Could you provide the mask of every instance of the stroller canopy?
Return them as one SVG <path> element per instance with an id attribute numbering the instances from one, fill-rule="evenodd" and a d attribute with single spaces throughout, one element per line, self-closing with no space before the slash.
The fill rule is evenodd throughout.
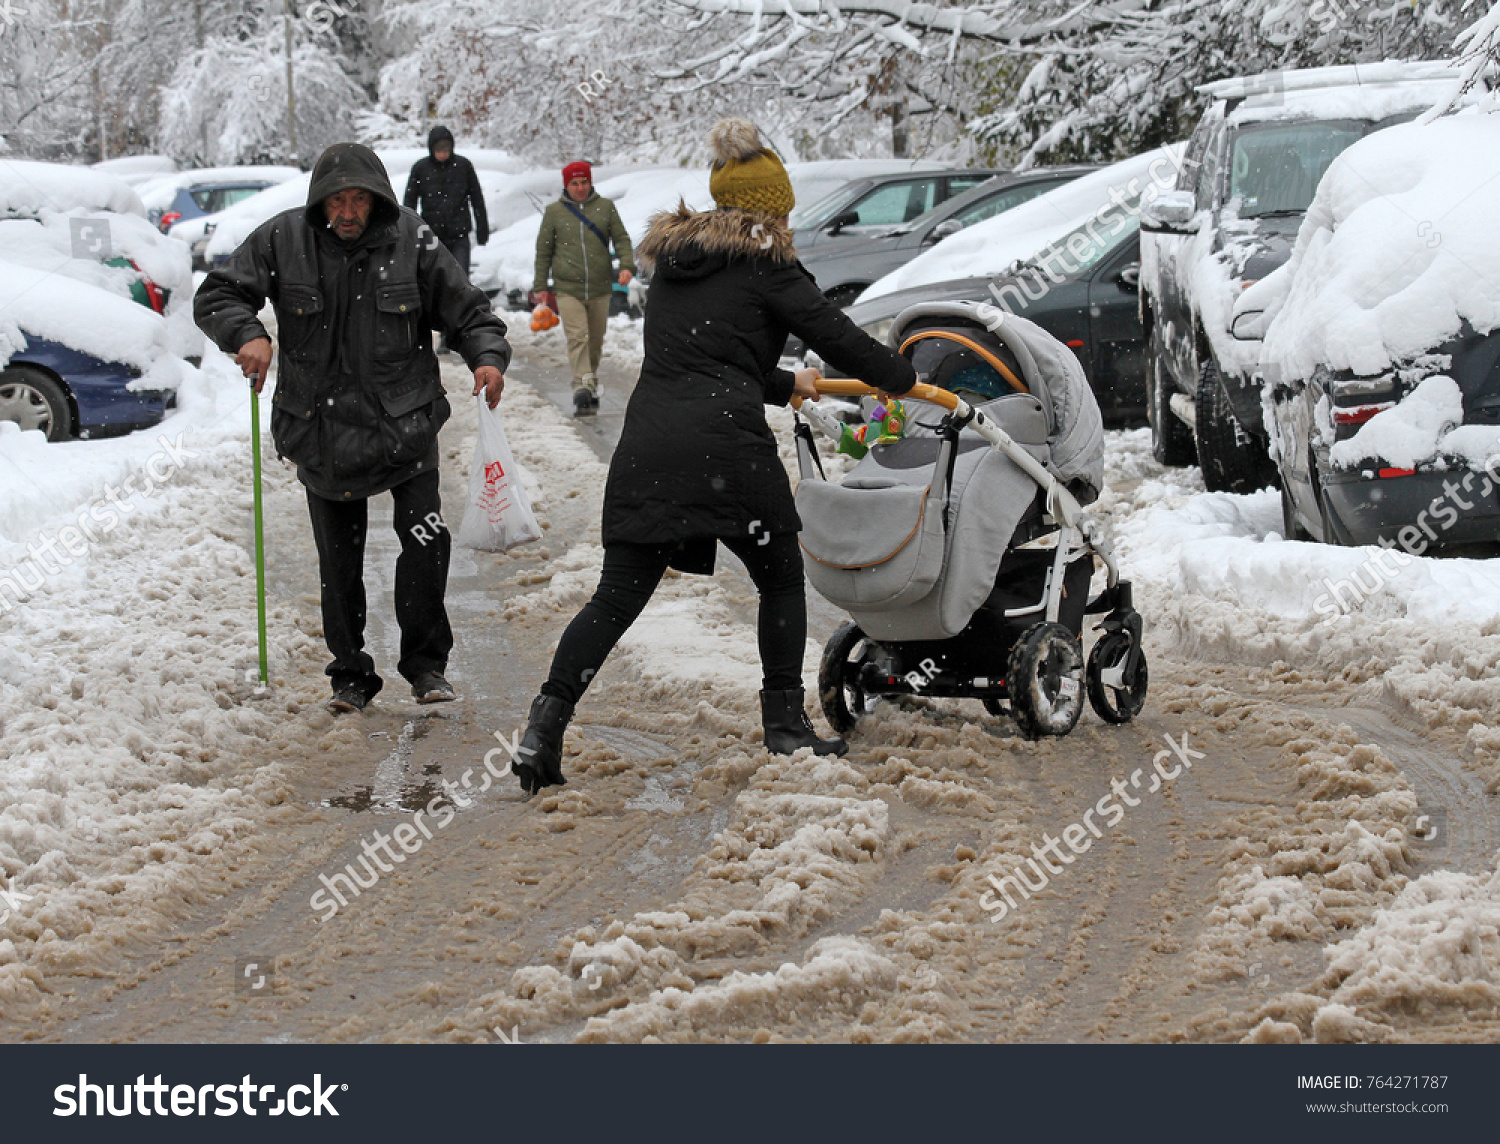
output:
<path id="1" fill-rule="evenodd" d="M 1081 501 L 1088 503 L 1102 490 L 1104 442 L 1102 417 L 1095 397 L 1076 355 L 1035 323 L 992 306 L 967 302 L 923 303 L 901 312 L 890 330 L 890 342 L 912 361 L 921 380 L 954 393 L 977 406 L 1014 392 L 1028 392 L 1039 398 L 1048 421 L 1049 468 L 1065 483 L 1079 489 Z"/>

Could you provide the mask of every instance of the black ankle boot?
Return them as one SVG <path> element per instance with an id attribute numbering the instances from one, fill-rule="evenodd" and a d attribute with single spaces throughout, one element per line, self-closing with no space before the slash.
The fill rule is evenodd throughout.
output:
<path id="1" fill-rule="evenodd" d="M 811 747 L 816 754 L 842 756 L 848 749 L 845 740 L 838 736 L 828 739 L 819 738 L 803 709 L 804 691 L 800 688 L 787 691 L 760 691 L 765 749 L 772 754 L 789 755 L 804 747 Z"/>
<path id="2" fill-rule="evenodd" d="M 519 758 L 512 764 L 525 792 L 530 795 L 549 785 L 561 785 L 566 783 L 561 767 L 563 734 L 574 712 L 574 705 L 552 696 L 538 695 L 531 706 L 528 724 L 519 747 Z"/>

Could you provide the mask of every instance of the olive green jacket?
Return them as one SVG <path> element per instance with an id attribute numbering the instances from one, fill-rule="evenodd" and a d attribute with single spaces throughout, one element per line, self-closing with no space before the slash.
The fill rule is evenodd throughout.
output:
<path id="1" fill-rule="evenodd" d="M 589 197 L 581 204 L 572 202 L 564 191 L 562 198 L 548 205 L 543 215 L 537 242 L 533 291 L 540 292 L 548 289 L 549 274 L 554 291 L 586 300 L 608 295 L 619 275 L 613 266 L 608 248 L 567 206 L 570 202 L 611 241 L 621 269 L 636 273 L 630 237 L 612 201 L 591 190 Z"/>

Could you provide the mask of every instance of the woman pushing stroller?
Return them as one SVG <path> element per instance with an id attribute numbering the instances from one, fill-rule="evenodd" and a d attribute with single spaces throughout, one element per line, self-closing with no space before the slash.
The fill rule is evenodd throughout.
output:
<path id="1" fill-rule="evenodd" d="M 564 631 L 549 674 L 533 704 L 514 768 L 527 794 L 562 782 L 562 738 L 576 704 L 616 643 L 644 608 L 667 569 L 711 575 L 720 541 L 742 560 L 759 594 L 758 643 L 764 677 L 760 696 L 765 748 L 780 755 L 809 747 L 819 754 L 844 754 L 842 738 L 819 739 L 804 711 L 802 665 L 807 629 L 803 567 L 797 539 L 800 526 L 788 479 L 764 413 L 764 404 L 786 405 L 794 394 L 816 400 L 817 370 L 789 372 L 776 366 L 789 332 L 798 336 L 828 362 L 889 394 L 905 394 L 918 379 L 909 360 L 860 331 L 822 292 L 797 260 L 786 218 L 795 202 L 784 165 L 746 120 L 727 120 L 716 126 L 708 137 L 715 157 L 709 184 L 718 210 L 694 213 L 685 206 L 656 216 L 636 253 L 654 272 L 644 331 L 644 359 L 606 482 L 602 526 L 605 561 L 596 593 Z"/>

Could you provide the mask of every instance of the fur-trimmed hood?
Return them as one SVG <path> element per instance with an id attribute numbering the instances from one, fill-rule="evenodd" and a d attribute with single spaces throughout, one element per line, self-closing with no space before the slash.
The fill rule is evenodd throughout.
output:
<path id="1" fill-rule="evenodd" d="M 662 272 L 674 277 L 699 277 L 712 272 L 728 262 L 739 258 L 768 258 L 777 263 L 789 264 L 797 260 L 792 230 L 785 225 L 760 215 L 731 209 L 695 212 L 681 202 L 675 212 L 661 212 L 652 217 L 647 234 L 637 248 L 637 254 L 647 272 Z"/>

